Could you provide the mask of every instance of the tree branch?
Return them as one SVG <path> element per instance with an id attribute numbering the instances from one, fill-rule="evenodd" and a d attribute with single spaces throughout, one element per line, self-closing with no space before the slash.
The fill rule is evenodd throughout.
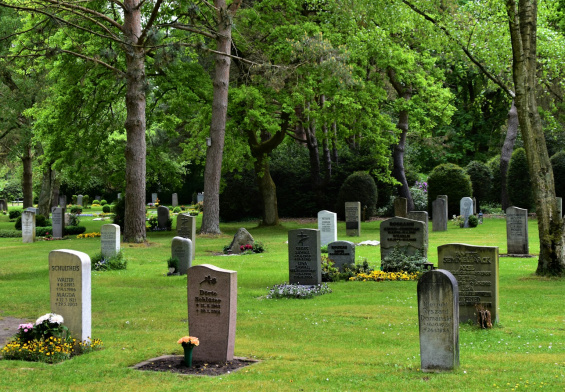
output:
<path id="1" fill-rule="evenodd" d="M 61 52 L 73 55 L 80 58 L 102 65 L 107 68 L 113 71 L 119 75 L 123 77 L 125 76 L 125 73 L 122 71 L 105 62 L 95 58 L 80 54 L 80 53 L 62 49 L 57 49 Z"/>
<path id="2" fill-rule="evenodd" d="M 147 35 L 147 34 L 153 25 L 158 15 L 159 10 L 162 3 L 162 0 L 157 0 L 154 6 L 149 19 L 138 40 L 138 45 L 143 45 L 145 39 Z"/>

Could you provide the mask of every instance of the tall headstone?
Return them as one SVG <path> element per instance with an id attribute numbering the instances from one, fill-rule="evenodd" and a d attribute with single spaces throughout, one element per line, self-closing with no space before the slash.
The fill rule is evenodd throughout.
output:
<path id="1" fill-rule="evenodd" d="M 54 250 L 49 253 L 49 266 L 50 300 L 51 312 L 62 315 L 64 319 L 64 325 L 68 327 L 72 337 L 81 341 L 89 340 L 91 333 L 91 262 L 90 258 L 87 254 L 73 250 Z"/>
<path id="2" fill-rule="evenodd" d="M 59 206 L 62 207 L 66 207 L 67 205 L 67 199 L 66 195 L 60 195 L 59 198 Z"/>
<path id="3" fill-rule="evenodd" d="M 205 361 L 209 363 L 231 361 L 234 356 L 237 308 L 237 272 L 223 269 L 207 264 L 192 266 L 188 271 L 187 285 L 188 301 L 188 314 L 189 334 L 199 339 L 200 345 L 193 350 L 193 361 Z"/>
<path id="4" fill-rule="evenodd" d="M 103 256 L 108 257 L 112 257 L 120 252 L 120 226 L 115 224 L 106 224 L 101 226 L 101 252 Z"/>
<path id="5" fill-rule="evenodd" d="M 192 259 L 196 258 L 195 257 L 195 251 L 196 229 L 196 217 L 190 216 L 190 214 L 181 213 L 177 215 L 177 236 L 190 239 L 192 244 Z"/>
<path id="6" fill-rule="evenodd" d="M 22 243 L 31 243 L 35 241 L 36 233 L 36 214 L 32 211 L 22 211 L 21 219 L 22 227 Z"/>
<path id="7" fill-rule="evenodd" d="M 197 196 L 197 202 L 200 203 L 198 202 L 203 202 L 204 200 L 204 193 L 202 192 L 203 193 L 198 193 Z"/>
<path id="8" fill-rule="evenodd" d="M 77 205 L 83 206 L 83 195 L 78 195 L 77 198 Z"/>
<path id="9" fill-rule="evenodd" d="M 355 264 L 355 243 L 348 241 L 336 241 L 328 244 L 328 258 L 334 262 L 334 267 L 342 271 L 344 265 Z"/>
<path id="10" fill-rule="evenodd" d="M 506 209 L 506 220 L 507 242 L 507 254 L 525 255 L 529 255 L 528 228 L 528 213 L 527 209 L 518 208 L 518 207 L 511 206 Z"/>
<path id="11" fill-rule="evenodd" d="M 438 198 L 432 202 L 432 231 L 447 231 L 448 216 L 446 206 L 445 207 L 446 201 Z"/>
<path id="12" fill-rule="evenodd" d="M 323 246 L 328 244 L 331 242 L 337 241 L 337 214 L 326 210 L 318 211 L 318 230 L 320 230 L 321 236 L 321 245 Z"/>
<path id="13" fill-rule="evenodd" d="M 442 372 L 452 370 L 459 366 L 459 347 L 458 282 L 450 272 L 445 270 L 433 270 L 425 273 L 419 280 L 417 287 L 421 368 L 423 372 Z"/>
<path id="14" fill-rule="evenodd" d="M 151 199 L 153 204 L 157 203 L 158 196 L 157 193 L 152 193 Z"/>
<path id="15" fill-rule="evenodd" d="M 492 322 L 499 322 L 498 310 L 499 306 L 499 247 L 476 246 L 463 244 L 447 244 L 438 247 L 438 268 L 448 270 L 456 277 L 459 288 L 459 322 L 463 323 L 468 321 L 477 322 L 475 306 L 480 304 L 491 313 Z"/>
<path id="16" fill-rule="evenodd" d="M 411 219 L 395 217 L 381 222 L 380 231 L 381 261 L 392 252 L 397 245 L 404 251 L 406 255 L 413 255 L 420 251 L 425 258 L 427 256 L 425 244 L 426 245 L 424 223 Z"/>
<path id="17" fill-rule="evenodd" d="M 161 229 L 166 229 L 168 225 L 169 215 L 169 211 L 168 207 L 163 206 L 159 206 L 157 209 L 158 227 Z"/>
<path id="18" fill-rule="evenodd" d="M 406 218 L 408 217 L 407 208 L 407 199 L 403 197 L 396 197 L 394 201 L 394 213 L 395 217 L 399 217 Z"/>
<path id="19" fill-rule="evenodd" d="M 192 240 L 178 236 L 173 238 L 171 246 L 171 257 L 175 257 L 179 260 L 178 267 L 178 272 L 182 275 L 186 274 L 188 270 L 192 265 Z"/>
<path id="20" fill-rule="evenodd" d="M 0 199 L 0 211 L 7 211 L 8 207 L 7 200 L 5 199 Z"/>
<path id="21" fill-rule="evenodd" d="M 361 204 L 360 202 L 346 202 L 345 205 L 346 232 L 347 236 L 360 236 Z"/>
<path id="22" fill-rule="evenodd" d="M 122 194 L 120 193 L 118 193 L 117 198 L 119 200 L 123 199 L 122 198 Z"/>
<path id="23" fill-rule="evenodd" d="M 423 224 L 424 232 L 424 255 L 427 255 L 428 251 L 428 240 L 429 234 L 428 230 L 429 222 L 428 213 L 425 211 L 411 211 L 410 213 L 409 211 L 407 218 L 410 219 L 422 222 L 424 225 Z"/>
<path id="24" fill-rule="evenodd" d="M 448 221 L 450 216 L 449 213 L 448 197 L 448 195 L 438 195 L 436 199 L 441 199 L 445 200 L 445 216 L 446 214 Z"/>
<path id="25" fill-rule="evenodd" d="M 563 206 L 562 208 L 563 203 L 562 202 L 562 198 L 560 197 L 556 197 L 557 201 L 558 209 L 560 216 L 563 216 Z"/>
<path id="26" fill-rule="evenodd" d="M 178 205 L 178 195 L 177 193 L 173 193 L 172 196 L 172 205 L 173 207 L 177 207 Z"/>
<path id="27" fill-rule="evenodd" d="M 460 217 L 461 215 L 464 221 L 464 226 L 462 227 L 466 228 L 470 227 L 468 222 L 469 218 L 473 213 L 473 200 L 469 197 L 463 197 L 460 201 Z"/>
<path id="28" fill-rule="evenodd" d="M 55 238 L 63 238 L 64 232 L 65 220 L 64 222 L 65 212 L 65 208 L 61 207 L 56 207 L 52 209 L 52 236 Z"/>
<path id="29" fill-rule="evenodd" d="M 321 261 L 320 238 L 320 234 L 319 230 L 313 229 L 297 229 L 288 232 L 289 271 L 289 280 L 290 284 L 312 285 L 316 285 L 321 283 Z"/>
<path id="30" fill-rule="evenodd" d="M 30 211 L 37 215 L 39 215 L 39 208 L 32 207 L 28 207 L 26 210 L 26 211 Z"/>

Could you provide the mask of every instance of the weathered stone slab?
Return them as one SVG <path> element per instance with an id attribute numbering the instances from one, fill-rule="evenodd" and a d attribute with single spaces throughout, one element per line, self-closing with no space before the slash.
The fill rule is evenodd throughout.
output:
<path id="1" fill-rule="evenodd" d="M 83 195 L 78 195 L 77 198 L 77 205 L 83 206 Z"/>
<path id="2" fill-rule="evenodd" d="M 335 268 L 342 270 L 344 265 L 355 264 L 355 243 L 348 241 L 336 241 L 328 244 L 328 258 L 334 262 Z"/>
<path id="3" fill-rule="evenodd" d="M 187 274 L 188 269 L 192 266 L 192 240 L 178 236 L 173 238 L 171 246 L 171 257 L 175 257 L 179 260 L 178 269 L 179 274 L 182 275 Z"/>
<path id="4" fill-rule="evenodd" d="M 195 257 L 195 251 L 196 229 L 196 217 L 191 216 L 188 214 L 182 213 L 177 215 L 177 236 L 190 239 L 192 243 L 192 259 L 196 258 Z"/>
<path id="5" fill-rule="evenodd" d="M 36 233 L 36 214 L 32 211 L 22 211 L 21 219 L 22 227 L 22 243 L 31 243 L 35 241 Z"/>
<path id="6" fill-rule="evenodd" d="M 510 254 L 529 255 L 528 227 L 528 213 L 527 209 L 518 208 L 518 207 L 511 206 L 506 209 L 506 219 L 507 241 L 507 253 Z"/>
<path id="7" fill-rule="evenodd" d="M 49 253 L 49 266 L 50 298 L 51 312 L 62 315 L 64 319 L 64 323 L 68 328 L 73 338 L 82 341 L 89 340 L 91 333 L 91 261 L 89 256 L 84 253 L 72 250 L 54 250 Z"/>
<path id="8" fill-rule="evenodd" d="M 200 345 L 194 348 L 193 357 L 194 361 L 205 361 L 209 363 L 231 361 L 234 356 L 237 308 L 237 272 L 223 269 L 207 264 L 192 266 L 188 271 L 187 287 L 188 297 L 188 312 L 189 334 L 199 339 Z"/>
<path id="9" fill-rule="evenodd" d="M 432 202 L 432 231 L 447 231 L 447 224 L 449 219 L 447 214 L 446 201 L 439 198 Z"/>
<path id="10" fill-rule="evenodd" d="M 361 202 L 346 202 L 345 205 L 346 232 L 347 236 L 360 236 Z"/>
<path id="11" fill-rule="evenodd" d="M 158 195 L 157 193 L 152 193 L 151 198 L 153 204 L 157 203 Z"/>
<path id="12" fill-rule="evenodd" d="M 169 215 L 169 211 L 168 207 L 162 206 L 157 207 L 157 211 L 158 227 L 161 229 L 166 229 L 168 226 Z"/>
<path id="13" fill-rule="evenodd" d="M 112 257 L 116 255 L 120 252 L 120 226 L 115 224 L 106 224 L 101 226 L 101 252 L 104 257 Z"/>
<path id="14" fill-rule="evenodd" d="M 199 203 L 204 201 L 204 193 L 202 192 L 203 193 L 198 193 L 197 196 L 197 202 Z"/>
<path id="15" fill-rule="evenodd" d="M 32 207 L 28 207 L 26 210 L 26 211 L 30 211 L 37 215 L 39 215 L 39 208 Z"/>
<path id="16" fill-rule="evenodd" d="M 8 204 L 6 199 L 0 199 L 0 211 L 7 211 L 8 209 Z"/>
<path id="17" fill-rule="evenodd" d="M 66 207 L 67 205 L 67 199 L 66 195 L 60 195 L 59 198 L 59 206 L 62 207 Z"/>
<path id="18" fill-rule="evenodd" d="M 441 372 L 453 370 L 459 366 L 459 345 L 458 284 L 456 278 L 447 270 L 433 270 L 425 273 L 419 280 L 417 287 L 421 368 L 422 372 Z"/>
<path id="19" fill-rule="evenodd" d="M 426 251 L 424 238 L 425 234 L 424 223 L 422 222 L 410 219 L 395 217 L 381 222 L 380 231 L 381 261 L 398 245 L 407 255 L 413 255 L 417 252 L 422 252 L 423 256 L 428 256 L 424 252 Z"/>
<path id="20" fill-rule="evenodd" d="M 229 246 L 231 253 L 238 254 L 242 253 L 241 246 L 250 245 L 254 245 L 254 239 L 250 233 L 244 228 L 240 228 L 234 236 Z"/>
<path id="21" fill-rule="evenodd" d="M 469 216 L 473 215 L 473 200 L 469 197 L 463 197 L 460 202 L 460 216 L 462 216 L 464 220 L 464 226 L 462 227 L 466 228 L 470 227 L 468 222 Z"/>
<path id="22" fill-rule="evenodd" d="M 560 216 L 563 216 L 563 206 L 562 208 L 563 203 L 562 202 L 562 198 L 560 197 L 556 197 L 557 201 L 558 209 Z"/>
<path id="23" fill-rule="evenodd" d="M 441 199 L 445 200 L 445 213 L 447 217 L 448 221 L 450 216 L 449 213 L 448 196 L 446 195 L 439 195 L 438 194 L 437 199 Z"/>
<path id="24" fill-rule="evenodd" d="M 394 213 L 395 217 L 399 217 L 406 218 L 408 217 L 407 206 L 407 199 L 403 197 L 397 197 L 394 201 Z"/>
<path id="25" fill-rule="evenodd" d="M 64 227 L 65 223 L 64 220 L 65 212 L 65 208 L 61 207 L 56 207 L 52 209 L 52 236 L 55 238 L 62 238 L 64 234 Z"/>
<path id="26" fill-rule="evenodd" d="M 323 246 L 328 244 L 331 242 L 337 241 L 337 214 L 326 210 L 318 211 L 318 217 L 317 215 L 318 223 L 318 230 L 320 230 L 321 238 L 321 245 Z"/>
<path id="27" fill-rule="evenodd" d="M 297 229 L 288 232 L 289 266 L 289 284 L 316 285 L 321 283 L 321 261 L 320 238 L 320 234 L 319 230 L 313 229 Z"/>
<path id="28" fill-rule="evenodd" d="M 499 304 L 499 247 L 476 246 L 463 244 L 447 244 L 438 247 L 438 268 L 450 271 L 457 279 L 459 290 L 459 322 L 463 323 L 468 321 L 477 322 L 475 305 L 480 304 L 491 313 L 492 322 L 499 322 L 499 316 L 498 312 Z"/>
<path id="29" fill-rule="evenodd" d="M 408 214 L 407 218 L 410 219 L 422 222 L 424 225 L 424 256 L 427 256 L 428 250 L 428 235 L 429 237 L 428 228 L 429 222 L 428 213 L 425 211 L 410 211 L 412 212 L 408 212 Z"/>
<path id="30" fill-rule="evenodd" d="M 172 196 L 172 206 L 174 207 L 178 206 L 178 195 L 177 193 L 173 193 Z"/>

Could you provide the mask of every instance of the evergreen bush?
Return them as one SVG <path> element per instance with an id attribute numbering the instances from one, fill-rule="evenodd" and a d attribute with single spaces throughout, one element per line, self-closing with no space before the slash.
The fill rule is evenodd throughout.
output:
<path id="1" fill-rule="evenodd" d="M 428 178 L 428 210 L 431 214 L 431 206 L 434 200 L 436 200 L 438 195 L 448 195 L 448 212 L 449 216 L 455 215 L 459 215 L 460 209 L 460 200 L 464 197 L 471 197 L 473 188 L 469 175 L 460 167 L 454 164 L 446 163 L 437 166 L 433 169 Z"/>
<path id="2" fill-rule="evenodd" d="M 465 168 L 466 173 L 469 175 L 472 183 L 473 195 L 477 201 L 477 211 L 480 211 L 480 205 L 488 201 L 491 192 L 492 174 L 491 170 L 485 163 L 478 161 L 471 161 Z"/>
<path id="3" fill-rule="evenodd" d="M 86 227 L 82 226 L 65 226 L 64 229 L 64 235 L 76 235 L 84 233 L 86 231 Z"/>
<path id="4" fill-rule="evenodd" d="M 342 218 L 345 216 L 345 202 L 360 202 L 362 210 L 366 205 L 367 207 L 366 219 L 375 215 L 378 196 L 377 186 L 372 176 L 366 172 L 359 171 L 349 175 L 341 187 L 338 194 L 337 204 L 335 209 Z"/>
<path id="5" fill-rule="evenodd" d="M 16 219 L 21 216 L 22 210 L 19 209 L 15 210 L 13 209 L 9 211 L 9 220 L 11 221 Z"/>
<path id="6" fill-rule="evenodd" d="M 533 204 L 533 195 L 528 164 L 525 149 L 523 148 L 518 148 L 513 153 L 509 165 L 507 179 L 507 184 L 508 194 L 511 205 L 525 209 L 532 210 Z"/>
<path id="7" fill-rule="evenodd" d="M 103 213 L 109 213 L 111 212 L 111 208 L 110 205 L 104 205 L 102 208 Z"/>
<path id="8" fill-rule="evenodd" d="M 122 233 L 123 233 L 124 228 L 125 216 L 125 195 L 123 195 L 123 197 L 117 201 L 114 207 L 114 214 L 113 223 L 119 225 Z"/>
<path id="9" fill-rule="evenodd" d="M 492 178 L 489 197 L 488 196 L 488 201 L 492 203 L 499 204 L 502 202 L 501 197 L 501 185 L 502 183 L 500 171 L 500 154 L 488 160 L 487 165 L 491 172 Z"/>
<path id="10" fill-rule="evenodd" d="M 555 185 L 556 197 L 565 197 L 565 151 L 561 151 L 551 156 L 550 160 L 553 170 Z"/>
<path id="11" fill-rule="evenodd" d="M 104 205 L 108 204 L 106 200 L 101 200 L 99 204 L 102 206 L 106 206 Z"/>

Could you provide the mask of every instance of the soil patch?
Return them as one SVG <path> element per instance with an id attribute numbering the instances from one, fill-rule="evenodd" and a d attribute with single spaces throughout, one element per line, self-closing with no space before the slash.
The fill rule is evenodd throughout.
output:
<path id="1" fill-rule="evenodd" d="M 193 366 L 189 368 L 184 363 L 184 356 L 180 355 L 166 355 L 145 361 L 131 367 L 135 369 L 146 371 L 155 371 L 170 372 L 188 375 L 215 376 L 231 373 L 247 366 L 252 365 L 260 361 L 251 359 L 236 357 L 231 361 L 223 363 L 207 363 L 199 361 L 193 361 Z"/>
<path id="2" fill-rule="evenodd" d="M 0 347 L 2 347 L 17 333 L 18 327 L 21 324 L 30 322 L 29 320 L 10 317 L 0 317 Z"/>

